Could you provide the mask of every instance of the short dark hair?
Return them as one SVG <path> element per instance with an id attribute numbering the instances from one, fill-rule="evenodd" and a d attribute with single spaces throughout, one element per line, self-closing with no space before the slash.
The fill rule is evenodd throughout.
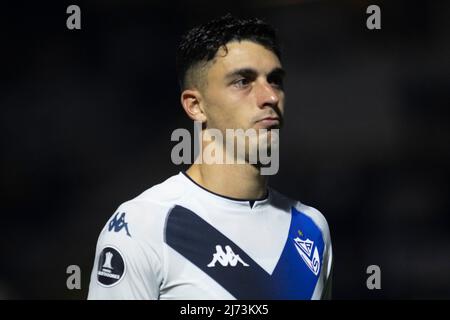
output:
<path id="1" fill-rule="evenodd" d="M 247 40 L 260 44 L 275 53 L 281 61 L 281 53 L 275 30 L 272 26 L 260 19 L 256 18 L 243 19 L 234 17 L 230 13 L 204 24 L 193 28 L 183 35 L 178 48 L 176 61 L 177 67 L 178 79 L 182 90 L 186 88 L 186 77 L 191 68 L 202 62 L 208 62 L 214 58 L 218 50 L 229 42 Z"/>

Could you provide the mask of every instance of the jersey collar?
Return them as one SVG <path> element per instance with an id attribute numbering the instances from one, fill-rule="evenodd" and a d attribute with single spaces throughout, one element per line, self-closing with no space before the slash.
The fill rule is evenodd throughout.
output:
<path id="1" fill-rule="evenodd" d="M 256 209 L 263 206 L 269 202 L 270 198 L 270 189 L 268 188 L 264 197 L 256 199 L 238 199 L 222 195 L 211 191 L 207 189 L 195 182 L 192 178 L 187 175 L 185 171 L 180 171 L 179 176 L 188 183 L 190 187 L 196 191 L 196 194 L 199 194 L 203 197 L 213 200 L 218 203 L 220 203 L 229 207 L 233 207 L 239 209 Z"/>

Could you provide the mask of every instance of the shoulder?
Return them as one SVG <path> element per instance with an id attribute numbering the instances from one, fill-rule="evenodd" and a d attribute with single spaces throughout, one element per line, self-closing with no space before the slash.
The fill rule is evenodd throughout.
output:
<path id="1" fill-rule="evenodd" d="M 136 197 L 121 204 L 117 208 L 108 219 L 102 230 L 101 235 L 118 240 L 126 241 L 132 238 L 145 241 L 158 242 L 162 241 L 163 237 L 163 231 L 167 215 L 171 209 L 184 195 L 184 190 L 182 182 L 176 175 L 169 178 L 163 182 L 148 189 Z"/>
<path id="2" fill-rule="evenodd" d="M 325 242 L 328 243 L 331 241 L 330 236 L 330 231 L 328 223 L 326 219 L 326 218 L 322 212 L 315 208 L 311 206 L 305 204 L 297 200 L 296 204 L 295 209 L 309 217 L 315 223 L 319 229 L 321 229 Z"/>
<path id="3" fill-rule="evenodd" d="M 298 200 L 293 199 L 271 188 L 270 190 L 274 198 L 275 205 L 280 206 L 288 207 L 289 209 L 294 208 L 299 212 L 310 218 L 314 223 L 322 232 L 326 241 L 330 241 L 330 232 L 328 223 L 324 214 L 320 211 L 314 207 L 305 204 Z"/>
<path id="4" fill-rule="evenodd" d="M 116 211 L 123 211 L 127 213 L 127 218 L 132 222 L 138 223 L 144 226 L 165 218 L 165 216 L 168 212 L 185 194 L 185 188 L 182 182 L 178 175 L 170 177 L 163 182 L 153 186 L 146 190 L 136 197 L 121 204 Z"/>
<path id="5" fill-rule="evenodd" d="M 163 182 L 155 185 L 145 191 L 130 201 L 138 201 L 155 205 L 166 206 L 171 205 L 184 196 L 186 192 L 186 188 L 184 180 L 181 178 L 181 174 L 177 174 L 170 177 Z"/>

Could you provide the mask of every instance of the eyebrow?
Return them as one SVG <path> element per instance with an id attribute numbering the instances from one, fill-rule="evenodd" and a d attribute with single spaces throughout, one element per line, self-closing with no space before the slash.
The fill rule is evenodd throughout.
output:
<path id="1" fill-rule="evenodd" d="M 258 75 L 258 71 L 252 68 L 241 68 L 232 71 L 227 74 L 226 73 L 225 79 L 231 79 L 237 76 L 250 77 Z M 280 67 L 276 67 L 268 73 L 267 77 L 274 76 L 284 77 L 286 73 L 284 69 Z"/>

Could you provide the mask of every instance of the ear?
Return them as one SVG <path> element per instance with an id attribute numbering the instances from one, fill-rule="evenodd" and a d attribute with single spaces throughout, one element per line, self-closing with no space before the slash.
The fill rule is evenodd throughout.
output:
<path id="1" fill-rule="evenodd" d="M 198 90 L 186 89 L 181 94 L 181 103 L 183 108 L 187 114 L 191 119 L 195 121 L 199 121 L 203 123 L 206 122 L 206 116 L 203 109 L 202 102 L 202 96 Z"/>

